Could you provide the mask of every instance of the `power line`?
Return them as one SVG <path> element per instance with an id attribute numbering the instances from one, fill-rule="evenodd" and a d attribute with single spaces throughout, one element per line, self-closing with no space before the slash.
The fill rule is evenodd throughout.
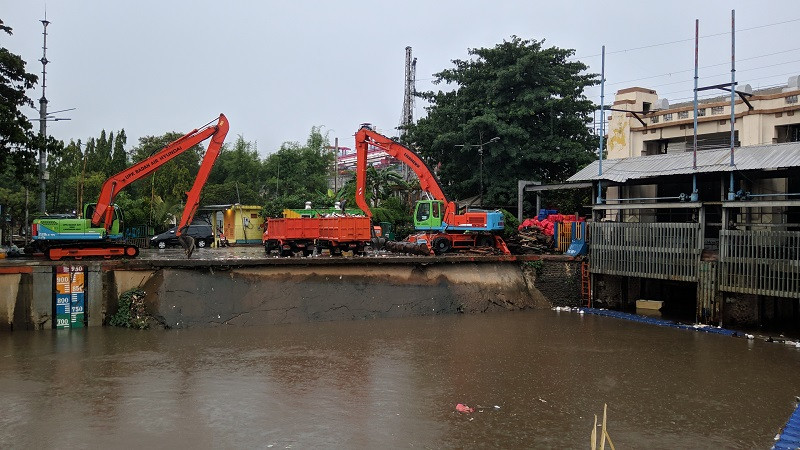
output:
<path id="1" fill-rule="evenodd" d="M 798 72 L 786 72 L 788 73 L 776 74 L 751 79 L 751 81 L 774 78 L 783 76 L 796 75 Z M 716 93 L 698 95 L 698 99 L 702 100 L 721 96 L 724 94 Z M 685 89 L 687 90 L 673 91 L 661 93 L 658 95 L 663 98 L 670 94 L 675 94 L 684 93 L 692 89 Z M 777 83 L 759 87 L 756 89 L 765 89 L 784 86 L 784 83 Z M 692 100 L 694 96 L 690 96 L 686 97 L 681 97 L 669 99 L 672 102 L 678 102 L 684 100 Z M 586 97 L 594 102 L 597 103 L 596 101 L 599 97 L 594 96 Z"/>
<path id="2" fill-rule="evenodd" d="M 792 64 L 800 62 L 800 59 L 791 61 L 769 65 L 754 68 L 744 69 L 738 69 L 737 72 L 745 72 L 764 69 L 788 64 Z M 678 84 L 690 82 L 693 80 L 691 79 L 659 84 L 648 86 L 651 87 L 658 87 Z M 707 79 L 722 76 L 729 75 L 731 72 L 727 72 L 723 73 L 719 73 L 711 75 L 707 75 L 699 77 L 699 79 Z"/>
<path id="3" fill-rule="evenodd" d="M 674 74 L 693 72 L 694 69 L 685 69 L 687 70 L 682 70 L 644 77 L 629 80 L 610 83 L 606 83 L 606 86 L 613 85 L 625 84 L 637 81 L 665 76 L 670 76 Z M 761 55 L 746 58 L 738 58 L 736 62 L 751 60 L 768 57 L 800 50 L 800 47 L 782 51 Z M 730 65 L 730 61 L 729 61 L 699 67 L 702 69 Z"/>
<path id="4" fill-rule="evenodd" d="M 750 80 L 755 80 L 768 79 L 782 76 L 795 75 L 798 73 L 796 72 L 789 72 L 781 74 L 775 74 L 767 76 L 755 78 Z M 699 100 L 722 96 L 724 94 L 716 93 L 710 93 L 697 96 Z M 675 91 L 665 92 L 658 95 L 664 97 L 670 94 L 684 93 L 692 89 L 688 89 L 686 90 Z M 694 98 L 692 95 L 687 97 L 681 97 L 670 99 L 668 99 L 674 102 L 681 100 L 690 100 Z M 768 88 L 784 86 L 784 83 L 777 83 L 777 84 L 760 87 L 757 89 L 768 89 Z M 595 100 L 599 97 L 594 97 Z"/>
<path id="5" fill-rule="evenodd" d="M 694 42 L 694 37 L 690 38 L 636 47 L 607 52 L 606 55 L 624 53 L 632 51 L 640 50 L 686 42 Z M 735 30 L 738 32 L 750 31 L 752 30 L 791 23 L 800 21 L 800 18 L 783 21 L 751 27 Z M 706 38 L 726 35 L 730 35 L 729 31 L 700 36 L 700 38 Z M 577 60 L 601 56 L 601 54 L 596 54 L 570 58 L 567 60 Z"/>

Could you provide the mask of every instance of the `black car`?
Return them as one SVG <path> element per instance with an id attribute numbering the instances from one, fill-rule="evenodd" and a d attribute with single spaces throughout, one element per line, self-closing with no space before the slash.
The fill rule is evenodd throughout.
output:
<path id="1" fill-rule="evenodd" d="M 207 224 L 192 224 L 187 229 L 185 233 L 194 238 L 196 247 L 202 248 L 210 245 L 213 241 L 212 226 Z M 161 249 L 172 246 L 179 246 L 176 234 L 177 226 L 160 234 L 153 236 L 150 241 L 150 246 Z"/>

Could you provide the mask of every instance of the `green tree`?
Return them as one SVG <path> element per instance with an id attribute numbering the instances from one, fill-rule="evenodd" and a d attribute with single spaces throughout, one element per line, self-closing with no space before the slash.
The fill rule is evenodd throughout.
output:
<path id="1" fill-rule="evenodd" d="M 34 196 L 34 191 L 26 190 L 25 186 L 31 186 L 34 184 L 31 175 L 24 175 L 29 180 L 18 179 L 18 168 L 13 165 L 0 165 L 0 205 L 2 205 L 2 220 L 0 220 L 0 226 L 4 231 L 5 238 L 11 234 L 25 235 L 25 214 L 26 206 L 32 206 L 32 203 L 36 203 Z M 6 217 L 10 219 L 10 222 L 5 222 Z M 8 242 L 4 240 L 4 244 Z"/>
<path id="2" fill-rule="evenodd" d="M 404 181 L 402 175 L 390 167 L 379 169 L 368 166 L 366 176 L 365 199 L 370 206 L 374 223 L 389 222 L 395 226 L 396 238 L 402 239 L 413 231 L 413 219 L 412 214 L 415 202 L 418 198 L 415 194 L 419 191 L 419 182 L 416 180 L 409 182 Z M 355 199 L 356 183 L 355 178 L 350 178 L 336 195 L 337 199 L 344 200 L 349 207 L 356 207 Z"/>
<path id="3" fill-rule="evenodd" d="M 107 137 L 105 130 L 102 130 L 99 138 L 96 140 L 92 138 L 87 144 L 87 171 L 92 172 L 96 172 L 104 174 L 108 176 L 112 174 L 109 170 L 111 165 L 111 143 Z"/>
<path id="4" fill-rule="evenodd" d="M 221 184 L 237 182 L 241 185 L 256 184 L 262 177 L 263 166 L 258 154 L 255 144 L 244 140 L 243 136 L 239 135 L 231 147 L 227 145 L 219 156 L 212 170 L 208 180 L 209 184 Z"/>
<path id="5" fill-rule="evenodd" d="M 109 174 L 115 174 L 125 169 L 128 165 L 127 154 L 125 150 L 125 146 L 127 143 L 127 138 L 124 129 L 122 129 L 113 141 L 113 150 L 109 170 Z"/>
<path id="6" fill-rule="evenodd" d="M 329 143 L 326 137 L 321 134 L 320 127 L 313 127 L 305 146 L 295 142 L 288 142 L 283 144 L 278 152 L 271 154 L 264 162 L 264 183 L 258 191 L 264 192 L 267 199 L 264 206 L 264 213 L 270 217 L 278 217 L 284 208 L 297 208 L 302 207 L 305 201 L 310 201 L 317 206 L 332 206 L 332 199 L 327 195 L 329 174 L 334 155 L 327 149 Z"/>
<path id="7" fill-rule="evenodd" d="M 18 168 L 17 175 L 33 174 L 36 170 L 35 161 L 35 151 L 32 143 L 33 137 L 31 124 L 21 109 L 26 106 L 33 107 L 33 103 L 25 92 L 33 87 L 38 79 L 35 75 L 26 72 L 25 68 L 26 62 L 19 56 L 12 53 L 4 47 L 0 47 L 0 166 L 14 164 Z M 0 20 L 0 31 L 12 36 L 12 29 Z"/>
<path id="8" fill-rule="evenodd" d="M 246 205 L 259 205 L 263 204 L 264 199 L 255 188 L 252 184 L 241 184 L 236 181 L 230 181 L 221 184 L 207 183 L 202 192 L 202 204 L 208 205 L 211 204 L 229 204 L 240 203 Z"/>
<path id="9" fill-rule="evenodd" d="M 78 211 L 82 208 L 77 205 L 82 169 L 83 156 L 80 147 L 80 142 L 71 141 L 59 152 L 49 152 L 48 157 L 48 163 L 50 178 L 47 189 L 48 193 L 49 212 L 63 212 Z"/>
<path id="10" fill-rule="evenodd" d="M 85 144 L 84 149 L 85 166 L 82 170 L 86 173 L 92 172 L 96 172 L 98 166 L 96 163 L 96 140 L 92 137 L 87 140 Z"/>
<path id="11" fill-rule="evenodd" d="M 197 174 L 204 149 L 198 144 L 186 150 L 181 154 L 163 165 L 149 176 L 132 183 L 131 187 L 137 192 L 145 192 L 149 195 L 160 196 L 166 203 L 175 202 L 182 203 L 186 192 L 190 189 Z M 132 150 L 132 159 L 135 165 L 161 150 L 173 141 L 183 136 L 182 134 L 171 132 L 160 136 L 146 136 L 139 139 L 139 145 Z"/>
<path id="12" fill-rule="evenodd" d="M 411 188 L 413 184 L 404 182 L 402 175 L 392 168 L 388 167 L 377 169 L 368 165 L 366 172 L 366 178 L 365 199 L 368 205 L 375 207 L 381 206 L 385 201 L 393 197 L 401 197 L 400 193 Z M 345 199 L 350 206 L 356 207 L 355 199 L 356 183 L 355 176 L 345 182 L 337 194 L 337 198 L 341 199 Z"/>
<path id="13" fill-rule="evenodd" d="M 584 88 L 599 83 L 595 74 L 585 74 L 587 66 L 580 62 L 568 60 L 575 51 L 553 47 L 543 48 L 544 41 L 524 40 L 515 36 L 492 48 L 469 49 L 472 60 L 453 60 L 454 67 L 435 74 L 435 84 L 444 83 L 454 89 L 423 92 L 417 95 L 429 102 L 428 115 L 409 128 L 405 138 L 432 164 L 442 164 L 439 176 L 448 195 L 454 198 L 465 198 L 478 195 L 482 183 L 484 205 L 508 206 L 516 204 L 517 180 L 528 179 L 546 182 L 562 181 L 593 159 L 596 140 L 587 127 L 595 106 L 584 96 Z M 482 164 L 479 152 L 483 143 Z M 487 145 L 495 137 L 500 138 Z"/>

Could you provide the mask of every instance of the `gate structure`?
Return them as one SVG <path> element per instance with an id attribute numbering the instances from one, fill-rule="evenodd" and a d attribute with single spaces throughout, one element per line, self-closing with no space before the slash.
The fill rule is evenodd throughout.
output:
<path id="1" fill-rule="evenodd" d="M 800 232 L 788 231 L 752 230 L 754 231 L 722 230 L 720 236 L 720 263 L 719 287 L 722 291 L 778 297 L 800 298 Z"/>
<path id="2" fill-rule="evenodd" d="M 623 276 L 695 282 L 698 276 L 698 265 L 702 248 L 701 229 L 699 223 L 625 223 L 597 222 L 592 224 L 592 236 L 590 266 L 593 273 Z"/>

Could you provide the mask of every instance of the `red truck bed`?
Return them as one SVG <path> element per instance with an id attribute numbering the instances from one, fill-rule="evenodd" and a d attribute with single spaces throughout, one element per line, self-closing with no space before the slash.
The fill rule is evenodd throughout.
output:
<path id="1" fill-rule="evenodd" d="M 267 226 L 267 230 L 264 236 L 264 240 L 284 240 L 304 239 L 313 240 L 319 237 L 321 219 L 317 218 L 280 218 L 276 219 L 268 219 Z"/>
<path id="2" fill-rule="evenodd" d="M 336 242 L 361 241 L 369 241 L 371 237 L 371 219 L 366 217 L 351 216 L 353 217 L 335 217 L 321 218 L 319 228 L 319 238 Z"/>

